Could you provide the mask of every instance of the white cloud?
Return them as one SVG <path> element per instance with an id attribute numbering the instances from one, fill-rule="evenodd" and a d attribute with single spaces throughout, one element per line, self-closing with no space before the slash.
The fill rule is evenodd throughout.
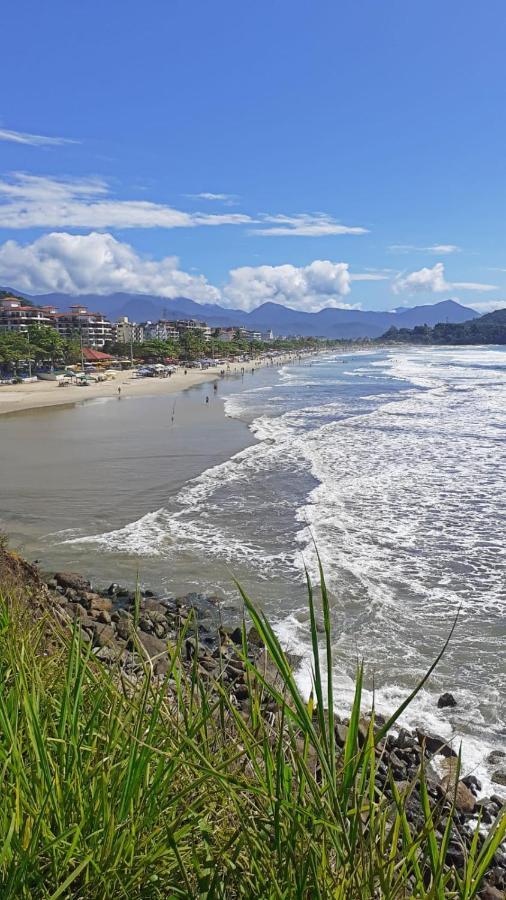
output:
<path id="1" fill-rule="evenodd" d="M 35 294 L 55 291 L 77 295 L 84 293 L 108 294 L 117 291 L 153 294 L 166 297 L 184 295 L 203 302 L 217 302 L 220 298 L 220 291 L 208 283 L 204 276 L 192 275 L 180 269 L 177 257 L 169 256 L 159 260 L 143 259 L 130 245 L 120 242 L 110 234 L 93 232 L 87 235 L 73 235 L 65 233 L 50 233 L 39 238 L 30 244 L 22 245 L 11 239 L 0 246 L 0 283 L 10 284 L 19 290 Z"/>
<path id="2" fill-rule="evenodd" d="M 188 194 L 185 196 L 197 199 L 201 199 L 213 202 L 221 202 L 227 205 L 235 205 L 240 199 L 238 195 L 225 193 L 202 192 L 194 194 Z"/>
<path id="3" fill-rule="evenodd" d="M 54 228 L 119 228 L 144 228 L 155 227 L 166 228 L 248 224 L 253 221 L 250 216 L 237 213 L 216 214 L 190 213 L 178 210 L 166 205 L 147 201 L 111 199 L 108 184 L 101 178 L 70 179 L 35 176 L 24 173 L 14 173 L 8 178 L 0 179 L 0 219 L 2 227 L 14 229 L 43 227 Z"/>
<path id="4" fill-rule="evenodd" d="M 79 143 L 78 141 L 65 138 L 38 135 L 0 128 L 0 141 L 10 142 L 24 145 L 37 146 L 57 146 L 65 144 L 72 144 Z"/>
<path id="5" fill-rule="evenodd" d="M 302 311 L 316 311 L 328 306 L 347 308 L 356 308 L 341 302 L 341 298 L 350 293 L 350 275 L 347 263 L 333 263 L 327 260 L 316 260 L 307 266 L 299 267 L 289 264 L 277 266 L 264 265 L 256 267 L 246 266 L 231 270 L 229 280 L 223 291 L 224 301 L 229 305 L 249 310 L 267 301 L 279 303 Z"/>
<path id="6" fill-rule="evenodd" d="M 331 217 L 322 213 L 316 214 L 299 214 L 291 216 L 281 215 L 270 215 L 264 214 L 259 217 L 262 223 L 267 223 L 268 227 L 257 228 L 251 233 L 264 236 L 295 236 L 314 237 L 332 235 L 358 235 L 368 233 L 368 229 L 356 226 L 348 226 L 340 224 Z"/>
<path id="7" fill-rule="evenodd" d="M 400 275 L 393 281 L 392 286 L 393 291 L 398 294 L 406 291 L 410 293 L 427 292 L 440 293 L 457 289 L 484 292 L 498 289 L 495 285 L 473 282 L 450 282 L 446 280 L 443 262 L 438 262 L 431 268 L 426 267 L 405 275 Z"/>
<path id="8" fill-rule="evenodd" d="M 471 307 L 482 314 L 494 311 L 498 309 L 502 309 L 506 308 L 506 300 L 490 300 L 492 301 L 473 302 Z"/>
<path id="9" fill-rule="evenodd" d="M 383 273 L 365 272 L 367 273 L 353 273 L 350 275 L 351 281 L 373 281 L 371 282 L 379 281 L 388 280 L 390 275 Z"/>
<path id="10" fill-rule="evenodd" d="M 462 249 L 458 245 L 450 244 L 446 244 L 440 243 L 427 246 L 418 246 L 406 244 L 391 245 L 388 249 L 393 252 L 407 253 L 412 251 L 419 252 L 427 252 L 439 255 L 446 255 L 458 252 Z"/>

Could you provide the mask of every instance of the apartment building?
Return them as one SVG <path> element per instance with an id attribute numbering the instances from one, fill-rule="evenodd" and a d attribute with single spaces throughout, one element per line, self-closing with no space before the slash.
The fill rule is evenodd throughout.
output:
<path id="1" fill-rule="evenodd" d="M 48 307 L 43 308 L 26 305 L 19 299 L 7 297 L 0 302 L 0 331 L 5 331 L 26 332 L 29 326 L 49 326 L 53 325 L 52 315 Z"/>
<path id="2" fill-rule="evenodd" d="M 145 338 L 145 325 L 129 321 L 128 317 L 125 316 L 118 318 L 115 326 L 116 330 L 116 341 L 123 343 L 143 343 Z"/>
<path id="3" fill-rule="evenodd" d="M 168 340 L 179 341 L 179 331 L 174 322 L 165 320 L 160 320 L 157 322 L 149 322 L 143 323 L 144 336 L 146 340 L 152 340 L 154 339 L 167 341 Z"/>
<path id="4" fill-rule="evenodd" d="M 68 312 L 53 312 L 54 321 L 49 323 L 66 339 L 75 338 L 81 339 L 85 346 L 100 349 L 104 347 L 105 343 L 116 339 L 116 327 L 103 314 L 91 312 L 84 306 L 74 303 Z"/>

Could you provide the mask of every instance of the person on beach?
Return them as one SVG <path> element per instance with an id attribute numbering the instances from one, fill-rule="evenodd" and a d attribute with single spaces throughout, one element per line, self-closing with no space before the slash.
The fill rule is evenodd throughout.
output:
<path id="1" fill-rule="evenodd" d="M 218 385 L 216 381 L 213 386 L 214 393 L 217 393 L 218 389 Z"/>
<path id="2" fill-rule="evenodd" d="M 118 386 L 118 399 L 121 399 L 121 386 Z"/>
<path id="3" fill-rule="evenodd" d="M 206 404 L 209 404 L 209 396 L 206 395 Z"/>

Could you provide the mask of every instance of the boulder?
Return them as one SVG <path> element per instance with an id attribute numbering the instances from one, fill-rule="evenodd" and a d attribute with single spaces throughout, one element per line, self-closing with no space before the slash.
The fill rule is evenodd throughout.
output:
<path id="1" fill-rule="evenodd" d="M 110 598 L 104 597 L 96 593 L 88 591 L 82 593 L 80 602 L 92 613 L 105 611 L 110 612 L 112 609 L 112 602 Z"/>
<path id="2" fill-rule="evenodd" d="M 94 634 L 94 642 L 95 646 L 103 647 L 115 644 L 116 640 L 116 633 L 113 627 L 110 625 L 99 623 L 95 625 Z"/>
<path id="3" fill-rule="evenodd" d="M 439 708 L 454 707 L 458 704 L 454 696 L 450 692 L 445 692 L 438 698 L 437 705 Z"/>
<path id="4" fill-rule="evenodd" d="M 476 798 L 470 789 L 465 785 L 463 781 L 459 781 L 455 787 L 455 773 L 451 772 L 442 778 L 441 784 L 448 798 L 452 800 L 455 796 L 455 806 L 458 811 L 467 815 L 471 814 L 475 811 L 476 805 Z"/>
<path id="5" fill-rule="evenodd" d="M 139 642 L 148 657 L 152 659 L 167 652 L 167 648 L 166 642 L 151 634 L 148 634 L 144 632 L 139 632 L 138 636 Z"/>
<path id="6" fill-rule="evenodd" d="M 493 765 L 496 764 L 501 764 L 503 761 L 506 762 L 506 752 L 501 750 L 494 750 L 488 755 L 487 762 Z"/>
<path id="7" fill-rule="evenodd" d="M 482 783 L 473 775 L 469 775 L 462 779 L 462 783 L 474 793 L 475 797 L 482 788 Z"/>
<path id="8" fill-rule="evenodd" d="M 441 754 L 446 757 L 457 757 L 457 753 L 452 749 L 447 740 L 437 735 L 422 732 L 418 728 L 416 732 L 419 743 L 422 748 L 431 755 Z"/>
<path id="9" fill-rule="evenodd" d="M 54 574 L 54 579 L 57 585 L 65 590 L 66 589 L 70 588 L 80 593 L 90 590 L 91 586 L 90 582 L 78 573 L 68 572 L 59 572 Z"/>
<path id="10" fill-rule="evenodd" d="M 506 771 L 497 771 L 492 774 L 491 779 L 493 783 L 498 784 L 502 786 L 506 786 Z"/>

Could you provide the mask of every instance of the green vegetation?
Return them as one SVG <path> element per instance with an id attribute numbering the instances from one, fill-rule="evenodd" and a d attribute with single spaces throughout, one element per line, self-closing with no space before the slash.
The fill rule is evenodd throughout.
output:
<path id="1" fill-rule="evenodd" d="M 332 348 L 342 346 L 342 342 L 320 340 L 313 338 L 275 339 L 269 342 L 249 341 L 238 333 L 233 341 L 223 342 L 212 336 L 208 342 L 197 332 L 190 331 L 181 335 L 180 341 L 151 339 L 141 343 L 134 343 L 110 342 L 105 345 L 105 351 L 121 358 L 129 359 L 132 351 L 133 359 L 154 359 L 159 362 L 167 358 L 193 360 L 201 357 L 216 358 L 231 357 L 247 354 L 256 355 L 270 350 L 296 353 L 306 350 Z"/>
<path id="2" fill-rule="evenodd" d="M 79 345 L 77 341 L 65 341 L 56 330 L 47 326 L 29 326 L 26 332 L 6 331 L 0 333 L 0 368 L 18 373 L 21 363 L 26 367 L 29 361 L 33 364 L 38 363 L 48 363 L 54 366 L 58 363 L 65 364 L 76 362 L 80 357 Z"/>
<path id="3" fill-rule="evenodd" d="M 444 863 L 452 829 L 453 802 L 431 804 L 423 774 L 401 794 L 395 787 L 389 800 L 377 787 L 376 772 L 382 760 L 384 737 L 401 711 L 377 729 L 373 717 L 364 734 L 360 719 L 363 670 L 357 672 L 355 697 L 344 749 L 335 748 L 331 681 L 322 673 L 333 671 L 328 601 L 323 582 L 322 592 L 326 658 L 321 659 L 311 585 L 309 591 L 315 666 L 315 698 L 307 704 L 299 693 L 289 664 L 270 626 L 243 594 L 245 608 L 267 649 L 276 679 L 246 657 L 246 632 L 243 628 L 243 656 L 250 713 L 243 716 L 232 704 L 227 690 L 193 665 L 183 662 L 184 632 L 171 651 L 171 663 L 163 684 L 156 687 L 147 670 L 135 688 L 101 666 L 81 644 L 78 635 L 57 636 L 48 617 L 36 618 L 23 589 L 4 578 L 0 610 L 0 768 L 3 788 L 0 809 L 0 894 L 3 900 L 75 898 L 81 900 L 188 898 L 309 898 L 348 900 L 371 898 L 476 898 L 484 872 L 506 831 L 506 817 L 497 822 L 484 841 L 477 832 L 467 848 L 465 866 L 460 873 Z M 423 811 L 421 826 L 414 823 L 408 812 L 409 795 L 417 791 Z M 327 712 L 322 701 L 326 690 L 330 708 Z"/>
<path id="4" fill-rule="evenodd" d="M 377 340 L 382 341 L 423 344 L 453 344 L 457 345 L 478 344 L 506 344 L 506 309 L 502 309 L 460 324 L 444 323 L 437 324 L 432 328 L 426 325 L 417 326 L 412 329 L 397 329 L 394 325 Z"/>

